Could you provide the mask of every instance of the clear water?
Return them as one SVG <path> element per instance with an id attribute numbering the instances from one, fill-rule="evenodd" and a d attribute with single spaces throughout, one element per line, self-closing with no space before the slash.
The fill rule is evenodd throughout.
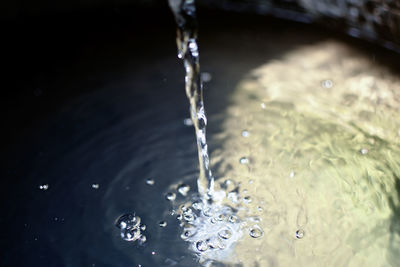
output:
<path id="1" fill-rule="evenodd" d="M 22 162 L 28 165 L 20 187 L 8 187 L 13 199 L 1 221 L 14 217 L 12 232 L 15 242 L 6 245 L 9 253 L 0 259 L 4 266 L 219 266 L 397 266 L 400 249 L 400 117 L 400 81 L 398 72 L 379 62 L 380 55 L 376 51 L 362 50 L 359 45 L 333 39 L 314 29 L 287 27 L 275 32 L 260 28 L 232 28 L 212 25 L 212 30 L 202 29 L 202 67 L 211 79 L 204 87 L 208 113 L 208 140 L 215 183 L 215 200 L 211 208 L 198 191 L 197 179 L 199 175 L 196 144 L 193 137 L 193 128 L 187 120 L 187 100 L 183 94 L 182 69 L 173 52 L 174 47 L 162 57 L 153 57 L 150 64 L 133 67 L 137 62 L 114 73 L 115 78 L 101 89 L 76 99 L 41 125 L 37 133 L 24 141 L 33 143 L 31 150 L 24 150 Z M 121 238 L 121 228 L 129 239 L 146 236 L 130 243 Z M 126 73 L 126 81 L 116 75 L 120 72 Z M 129 223 L 121 226 L 120 215 Z M 398 57 L 391 53 L 385 60 Z"/>

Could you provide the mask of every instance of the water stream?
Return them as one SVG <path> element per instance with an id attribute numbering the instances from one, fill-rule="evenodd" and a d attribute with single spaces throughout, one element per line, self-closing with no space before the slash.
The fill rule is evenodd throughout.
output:
<path id="1" fill-rule="evenodd" d="M 199 51 L 197 41 L 197 24 L 195 0 L 169 0 L 169 4 L 174 15 L 177 25 L 177 36 L 176 40 L 178 49 L 178 58 L 183 59 L 185 70 L 185 89 L 190 105 L 190 116 L 195 130 L 198 152 L 200 173 L 198 180 L 198 188 L 201 194 L 211 198 L 214 190 L 214 180 L 209 165 L 210 163 L 206 138 L 206 132 L 207 120 L 203 98 L 203 87 L 200 72 Z"/>

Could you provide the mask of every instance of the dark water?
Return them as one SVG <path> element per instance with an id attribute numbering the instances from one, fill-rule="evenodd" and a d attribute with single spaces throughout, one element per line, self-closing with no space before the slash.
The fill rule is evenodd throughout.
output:
<path id="1" fill-rule="evenodd" d="M 160 266 L 197 266 L 199 258 L 180 237 L 182 230 L 176 217 L 169 215 L 174 207 L 164 196 L 169 192 L 175 192 L 177 203 L 188 201 L 175 187 L 182 183 L 189 184 L 191 193 L 195 190 L 198 173 L 197 149 L 192 127 L 183 123 L 188 116 L 187 100 L 184 92 L 183 69 L 176 57 L 174 21 L 168 9 L 153 17 L 170 21 L 170 25 L 148 24 L 145 33 L 130 16 L 118 15 L 99 25 L 90 20 L 83 19 L 74 26 L 59 23 L 58 29 L 75 29 L 51 35 L 52 30 L 37 22 L 17 30 L 27 36 L 32 29 L 39 43 L 13 53 L 19 57 L 28 56 L 20 74 L 24 78 L 17 95 L 8 97 L 6 107 L 8 118 L 6 122 L 7 139 L 3 139 L 1 199 L 1 249 L 6 252 L 0 259 L 0 266 Z M 352 84 L 357 84 L 362 73 L 372 76 L 384 93 L 387 88 L 397 88 L 396 55 L 373 48 L 363 48 L 362 43 L 329 34 L 316 28 L 262 18 L 204 12 L 200 17 L 200 43 L 202 55 L 202 69 L 213 77 L 204 90 L 209 119 L 208 136 L 213 169 L 218 183 L 230 178 L 245 185 L 240 193 L 247 189 L 252 200 L 249 209 L 257 208 L 261 200 L 265 201 L 260 217 L 264 235 L 256 240 L 246 233 L 232 256 L 238 266 L 286 266 L 290 265 L 309 266 L 311 262 L 328 266 L 369 265 L 361 260 L 367 254 L 372 255 L 373 266 L 396 266 L 399 232 L 398 146 L 395 93 L 376 105 L 389 120 L 382 126 L 384 116 L 365 122 L 365 112 L 357 112 L 358 131 L 348 130 L 347 124 L 332 119 L 321 105 L 314 105 L 317 115 L 304 107 L 299 96 L 312 97 L 345 114 L 358 107 L 349 106 L 355 97 L 343 94 L 319 95 L 322 82 L 330 78 L 335 88 L 353 90 Z M 122 240 L 115 222 L 120 215 L 134 212 L 141 217 L 147 239 L 143 246 Z M 297 83 L 281 84 L 286 81 L 294 81 L 303 68 L 317 76 L 305 76 Z M 355 177 L 351 189 L 338 187 L 349 182 L 335 177 Z M 341 155 L 350 167 L 337 170 L 335 166 L 344 162 L 330 154 Z M 276 89 L 281 87 L 287 102 L 269 98 L 278 95 Z M 378 186 L 369 177 L 390 177 Z M 299 57 L 306 53 L 312 65 L 303 64 Z M 321 133 L 314 144 L 307 138 L 317 132 Z M 296 146 L 303 156 L 299 160 L 291 149 Z M 333 58 L 354 58 L 354 64 Z M 276 85 L 265 94 L 265 83 Z M 362 80 L 365 88 L 369 88 L 371 78 Z M 18 43 L 26 43 L 29 37 L 18 37 Z M 345 220 L 336 210 L 347 210 Z M 319 159 L 309 166 L 308 159 L 315 157 Z M 246 157 L 249 164 L 240 164 L 241 157 Z M 340 149 L 328 152 L 333 143 Z M 360 151 L 364 148 L 368 148 L 367 157 Z M 158 226 L 161 221 L 168 222 L 165 227 Z M 303 94 L 294 94 L 289 90 L 297 90 Z M 154 178 L 153 186 L 145 182 Z M 266 28 L 272 23 L 277 26 L 272 29 Z M 369 134 L 376 138 L 372 145 Z M 346 237 L 345 242 L 336 236 Z"/>

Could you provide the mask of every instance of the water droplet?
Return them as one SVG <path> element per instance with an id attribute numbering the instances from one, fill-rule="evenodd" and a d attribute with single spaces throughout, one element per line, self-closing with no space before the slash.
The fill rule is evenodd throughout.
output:
<path id="1" fill-rule="evenodd" d="M 208 246 L 206 242 L 202 241 L 198 241 L 196 244 L 196 248 L 201 252 L 205 252 L 208 248 Z"/>
<path id="2" fill-rule="evenodd" d="M 251 228 L 249 233 L 251 237 L 255 238 L 259 238 L 263 236 L 263 234 L 264 234 L 262 230 L 259 226 L 255 225 L 257 226 L 254 226 Z"/>
<path id="3" fill-rule="evenodd" d="M 327 79 L 327 80 L 322 81 L 322 85 L 323 87 L 328 89 L 331 88 L 332 88 L 333 84 L 332 80 Z"/>
<path id="4" fill-rule="evenodd" d="M 190 186 L 186 184 L 183 184 L 178 187 L 178 191 L 181 195 L 186 196 L 190 189 Z"/>
<path id="5" fill-rule="evenodd" d="M 248 204 L 252 202 L 252 200 L 250 196 L 246 196 L 243 198 L 243 202 L 246 204 Z"/>
<path id="6" fill-rule="evenodd" d="M 257 209 L 259 212 L 263 211 L 263 208 L 260 206 L 258 206 Z"/>
<path id="7" fill-rule="evenodd" d="M 294 178 L 295 174 L 294 170 L 293 172 L 292 170 L 289 175 L 291 177 L 289 178 Z"/>
<path id="8" fill-rule="evenodd" d="M 212 79 L 212 75 L 210 73 L 206 72 L 202 72 L 201 75 L 201 80 L 206 83 L 211 81 Z"/>
<path id="9" fill-rule="evenodd" d="M 152 251 L 151 254 L 154 255 L 157 253 L 154 251 Z"/>
<path id="10" fill-rule="evenodd" d="M 243 164 L 248 164 L 249 163 L 249 159 L 245 157 L 241 157 L 243 158 L 240 158 L 240 163 Z"/>
<path id="11" fill-rule="evenodd" d="M 146 225 L 143 224 L 140 228 L 143 232 L 144 231 L 146 230 Z"/>
<path id="12" fill-rule="evenodd" d="M 249 180 L 248 182 L 249 184 L 253 184 L 254 182 L 254 180 Z"/>
<path id="13" fill-rule="evenodd" d="M 155 180 L 151 178 L 147 178 L 149 179 L 146 179 L 146 184 L 151 186 L 155 184 Z"/>
<path id="14" fill-rule="evenodd" d="M 260 104 L 262 109 L 265 109 L 266 108 L 266 104 L 264 103 L 262 103 Z"/>
<path id="15" fill-rule="evenodd" d="M 165 221 L 160 221 L 159 224 L 159 226 L 163 228 L 167 226 L 167 222 Z"/>
<path id="16" fill-rule="evenodd" d="M 369 152 L 368 149 L 364 148 L 363 147 L 360 151 L 360 153 L 364 155 L 368 153 Z"/>
<path id="17" fill-rule="evenodd" d="M 39 185 L 39 189 L 46 191 L 44 190 L 48 190 L 49 186 L 48 184 L 42 184 L 44 185 Z"/>
<path id="18" fill-rule="evenodd" d="M 166 199 L 170 201 L 174 201 L 176 198 L 176 194 L 172 192 L 168 192 L 165 197 L 166 197 Z"/>
<path id="19" fill-rule="evenodd" d="M 92 188 L 95 189 L 99 189 L 99 184 L 92 184 Z"/>
<path id="20" fill-rule="evenodd" d="M 301 229 L 300 229 L 296 231 L 296 238 L 301 239 L 304 237 L 304 231 Z"/>
<path id="21" fill-rule="evenodd" d="M 250 134 L 247 130 L 243 130 L 245 131 L 242 131 L 242 136 L 246 138 L 250 136 Z"/>
<path id="22" fill-rule="evenodd" d="M 192 122 L 191 118 L 186 118 L 183 120 L 183 124 L 186 126 L 193 126 L 193 120 Z"/>
<path id="23" fill-rule="evenodd" d="M 229 239 L 232 235 L 232 232 L 228 229 L 224 229 L 220 231 L 219 230 L 218 234 L 221 238 L 225 239 Z"/>

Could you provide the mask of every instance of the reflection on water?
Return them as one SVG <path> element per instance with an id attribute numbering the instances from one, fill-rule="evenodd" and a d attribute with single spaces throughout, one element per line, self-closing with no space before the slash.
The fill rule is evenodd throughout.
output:
<path id="1" fill-rule="evenodd" d="M 236 244 L 234 254 L 238 262 L 246 266 L 357 266 L 396 266 L 400 249 L 399 213 L 400 139 L 399 135 L 400 123 L 400 78 L 349 48 L 334 41 L 330 41 L 299 48 L 285 55 L 282 60 L 271 61 L 250 72 L 240 83 L 231 97 L 233 102 L 227 110 L 222 132 L 213 138 L 221 139 L 223 146 L 212 154 L 213 164 L 219 166 L 216 173 L 242 184 L 241 193 L 245 192 L 253 199 L 248 205 L 260 219 L 258 223 L 264 230 L 264 237 L 256 242 L 245 235 Z"/>

